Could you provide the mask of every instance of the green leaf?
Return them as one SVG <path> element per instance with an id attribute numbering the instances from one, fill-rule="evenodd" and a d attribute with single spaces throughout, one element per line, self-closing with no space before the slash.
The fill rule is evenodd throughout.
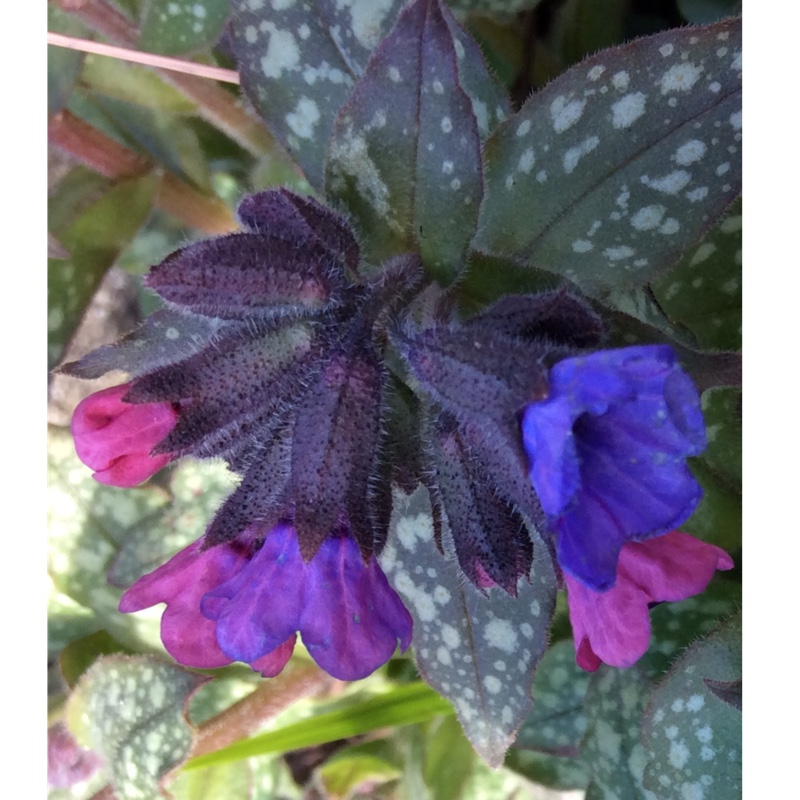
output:
<path id="1" fill-rule="evenodd" d="M 137 49 L 148 52 L 170 55 L 182 54 L 208 47 L 216 43 L 221 34 L 230 11 L 229 0 L 146 0 Z"/>
<path id="2" fill-rule="evenodd" d="M 639 729 L 640 719 L 648 699 L 651 684 L 644 670 L 637 665 L 624 670 L 609 667 L 604 664 L 591 678 L 585 705 L 589 725 L 581 749 L 581 757 L 589 769 L 592 779 L 585 798 L 624 798 L 634 800 L 643 797 L 642 775 L 649 754 L 639 741 Z"/>
<path id="3" fill-rule="evenodd" d="M 166 83 L 151 69 L 118 59 L 89 55 L 85 61 L 81 77 L 82 85 L 94 92 L 154 110 L 179 114 L 189 114 L 197 111 L 197 105 L 181 93 Z"/>
<path id="4" fill-rule="evenodd" d="M 60 360 L 66 345 L 76 329 L 85 309 L 108 268 L 112 266 L 122 248 L 131 240 L 150 212 L 157 183 L 156 176 L 150 175 L 144 177 L 121 181 L 113 186 L 99 199 L 92 203 L 68 225 L 63 228 L 50 227 L 70 254 L 70 259 L 48 259 L 48 361 L 51 368 Z"/>
<path id="5" fill-rule="evenodd" d="M 705 28 L 672 30 L 600 53 L 568 71 L 535 95 L 488 140 L 485 152 L 487 188 L 481 210 L 477 247 L 486 252 L 509 255 L 571 279 L 588 293 L 601 294 L 608 289 L 645 284 L 677 261 L 714 223 L 741 191 L 741 20 L 730 20 Z"/>
<path id="6" fill-rule="evenodd" d="M 325 791 L 327 800 L 345 800 L 373 790 L 382 785 L 400 778 L 401 772 L 397 766 L 382 758 L 350 750 L 340 755 L 336 755 L 326 761 L 317 771 L 317 776 Z"/>
<path id="7" fill-rule="evenodd" d="M 534 701 L 534 706 L 517 735 L 516 747 L 537 750 L 556 755 L 576 757 L 580 742 L 586 730 L 587 720 L 583 707 L 583 701 L 588 687 L 590 675 L 575 664 L 575 650 L 572 641 L 565 640 L 557 643 L 543 656 L 535 676 L 531 693 Z"/>
<path id="8" fill-rule="evenodd" d="M 687 21 L 694 24 L 705 24 L 712 23 L 733 15 L 741 13 L 742 5 L 741 0 L 677 0 L 677 5 L 680 12 Z"/>
<path id="9" fill-rule="evenodd" d="M 707 234 L 697 246 L 691 249 L 674 269 L 653 284 L 653 292 L 664 311 L 674 323 L 684 326 L 691 331 L 702 348 L 741 350 L 742 324 L 742 232 L 741 199 L 734 204 L 724 220 Z"/>
<path id="10" fill-rule="evenodd" d="M 701 458 L 692 460 L 692 471 L 695 477 L 703 488 L 703 496 L 699 505 L 690 519 L 681 526 L 682 530 L 729 551 L 734 551 L 741 546 L 742 536 L 742 500 L 741 493 L 709 467 L 706 461 Z"/>
<path id="11" fill-rule="evenodd" d="M 70 643 L 96 632 L 103 625 L 91 609 L 76 602 L 71 598 L 58 591 L 50 579 L 48 589 L 47 625 L 48 657 L 55 655 Z"/>
<path id="12" fill-rule="evenodd" d="M 105 631 L 100 630 L 78 641 L 72 642 L 64 648 L 60 656 L 59 661 L 63 678 L 70 687 L 74 687 L 80 678 L 92 665 L 100 657 L 117 653 L 130 653 L 130 651 L 116 641 Z"/>
<path id="13" fill-rule="evenodd" d="M 450 704 L 422 683 L 418 682 L 410 685 L 399 686 L 379 695 L 365 700 L 360 698 L 351 699 L 335 710 L 322 713 L 308 719 L 237 743 L 212 753 L 192 759 L 185 765 L 188 770 L 217 763 L 224 763 L 254 756 L 304 748 L 370 732 L 381 728 L 401 726 L 429 720 L 438 715 L 453 713 Z"/>
<path id="14" fill-rule="evenodd" d="M 234 800 L 250 800 L 253 796 L 253 786 L 252 769 L 247 762 L 242 761 L 226 764 L 216 765 L 193 771 L 182 771 L 168 785 L 168 790 L 175 800 Z"/>
<path id="15" fill-rule="evenodd" d="M 737 707 L 719 696 L 717 687 L 721 684 L 733 685 L 741 679 L 741 615 L 728 620 L 717 632 L 692 646 L 675 664 L 669 674 L 653 693 L 642 722 L 642 740 L 652 755 L 644 773 L 644 784 L 662 800 L 682 800 L 687 797 L 735 798 L 741 796 L 741 736 L 742 714 Z"/>
<path id="16" fill-rule="evenodd" d="M 116 796 L 121 800 L 131 800 L 157 796 L 160 779 L 184 760 L 190 750 L 193 734 L 183 715 L 188 698 L 205 678 L 148 657 L 107 656 L 98 660 L 84 676 L 70 698 L 67 711 L 68 725 L 80 743 L 94 750 L 101 755 L 110 769 Z"/>
<path id="17" fill-rule="evenodd" d="M 587 768 L 580 759 L 554 756 L 535 751 L 511 748 L 505 760 L 506 767 L 536 783 L 561 791 L 585 789 L 589 781 L 589 773 Z"/>
<path id="18" fill-rule="evenodd" d="M 350 212 L 368 261 L 379 263 L 394 255 L 411 250 L 419 252 L 428 271 L 443 284 L 449 284 L 464 267 L 468 245 L 475 229 L 482 190 L 481 142 L 508 112 L 507 100 L 487 72 L 476 43 L 461 30 L 447 8 L 438 0 L 409 4 L 389 36 L 378 47 L 365 72 L 336 119 L 327 162 L 326 183 L 330 195 Z"/>
<path id="19" fill-rule="evenodd" d="M 535 8 L 542 0 L 447 0 L 449 6 L 460 11 L 472 12 L 490 15 L 501 14 L 513 14 L 523 10 Z"/>
<path id="20" fill-rule="evenodd" d="M 91 478 L 91 471 L 78 460 L 68 430 L 50 429 L 48 439 L 48 571 L 56 588 L 74 601 L 94 612 L 99 623 L 119 641 L 137 647 L 144 645 L 160 647 L 157 619 L 137 618 L 117 612 L 121 592 L 107 583 L 105 569 L 129 531 L 142 524 L 168 502 L 165 493 L 151 486 L 125 491 L 99 484 Z"/>
<path id="21" fill-rule="evenodd" d="M 628 0 L 567 0 L 559 9 L 554 22 L 550 38 L 553 49 L 563 57 L 565 66 L 573 64 L 601 49 L 610 47 L 623 41 L 625 30 L 625 16 L 629 5 Z"/>
<path id="22" fill-rule="evenodd" d="M 476 761 L 471 745 L 465 736 L 456 718 L 448 717 L 433 722 L 428 730 L 423 763 L 423 779 L 430 792 L 431 797 L 437 800 L 463 800 L 464 790 L 475 771 Z"/>
<path id="23" fill-rule="evenodd" d="M 703 461 L 720 476 L 725 478 L 733 488 L 741 488 L 742 478 L 742 391 L 738 388 L 723 387 L 710 390 L 704 393 L 701 399 L 706 426 L 708 445 L 703 455 Z"/>
<path id="24" fill-rule="evenodd" d="M 267 3 L 262 0 L 232 0 L 233 17 L 231 24 L 232 41 L 244 92 L 264 119 L 275 136 L 288 150 L 303 170 L 308 181 L 315 189 L 322 189 L 326 147 L 332 131 L 334 118 L 347 97 L 355 80 L 361 73 L 373 49 L 395 22 L 404 0 L 312 0 L 308 3 L 280 2 Z"/>
<path id="25" fill-rule="evenodd" d="M 547 633 L 555 602 L 555 577 L 549 561 L 541 544 L 536 549 L 529 583 L 521 578 L 516 599 L 495 586 L 483 593 L 464 580 L 454 565 L 454 553 L 448 558 L 440 553 L 434 540 L 430 503 L 427 490 L 420 486 L 410 495 L 395 491 L 388 543 L 379 560 L 393 588 L 402 596 L 414 620 L 414 650 L 420 674 L 430 685 L 453 702 L 463 730 L 478 754 L 491 766 L 498 767 L 532 703 L 528 691 L 537 664 L 546 647 Z"/>
<path id="26" fill-rule="evenodd" d="M 48 116 L 57 113 L 66 105 L 83 67 L 85 54 L 76 50 L 55 46 L 49 46 L 47 58 L 48 106 Z M 76 37 L 87 37 L 90 32 L 74 15 L 65 13 L 49 2 L 47 7 L 48 23 L 48 31 Z"/>

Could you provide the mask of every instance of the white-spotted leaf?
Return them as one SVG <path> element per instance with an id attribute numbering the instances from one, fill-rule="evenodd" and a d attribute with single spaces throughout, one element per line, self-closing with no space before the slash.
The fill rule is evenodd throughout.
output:
<path id="1" fill-rule="evenodd" d="M 516 599 L 495 586 L 484 594 L 463 579 L 456 567 L 454 555 L 447 559 L 436 547 L 428 490 L 420 486 L 409 496 L 396 489 L 388 543 L 379 560 L 390 582 L 403 599 L 414 619 L 414 650 L 420 674 L 434 688 L 453 703 L 464 732 L 479 755 L 491 766 L 499 766 L 531 707 L 530 688 L 534 671 L 546 647 L 549 624 L 554 608 L 556 582 L 549 556 L 536 557 L 544 548 L 541 544 L 535 554 L 529 582 L 521 578 Z"/>
<path id="2" fill-rule="evenodd" d="M 115 793 L 119 800 L 145 800 L 159 796 L 159 782 L 166 774 L 185 760 L 191 747 L 193 732 L 185 720 L 184 712 L 190 694 L 206 679 L 149 657 L 108 656 L 99 659 L 83 677 L 70 698 L 67 713 L 69 726 L 81 744 L 95 751 L 102 757 L 111 773 Z"/>
<path id="3" fill-rule="evenodd" d="M 447 285 L 463 268 L 468 245 L 474 233 L 482 191 L 481 142 L 508 112 L 507 100 L 488 73 L 477 45 L 457 24 L 448 8 L 439 0 L 418 0 L 403 11 L 395 27 L 375 52 L 358 84 L 336 119 L 326 170 L 326 184 L 330 195 L 348 210 L 361 237 L 367 260 L 377 263 L 404 251 L 417 250 L 430 273 Z"/>
<path id="4" fill-rule="evenodd" d="M 532 96 L 512 119 L 501 125 L 486 145 L 486 188 L 475 246 L 487 252 L 508 255 L 571 279 L 589 293 L 600 294 L 612 288 L 643 285 L 673 265 L 713 225 L 741 191 L 741 20 L 733 19 L 703 28 L 671 30 L 602 52 L 577 65 Z"/>
<path id="5" fill-rule="evenodd" d="M 586 697 L 585 708 L 588 719 L 587 732 L 581 747 L 581 756 L 592 777 L 586 795 L 587 799 L 624 798 L 628 800 L 657 800 L 656 796 L 644 795 L 642 781 L 643 771 L 648 759 L 647 751 L 639 741 L 640 720 L 652 686 L 644 670 L 637 666 L 622 670 L 602 665 L 592 677 Z"/>
<path id="6" fill-rule="evenodd" d="M 699 244 L 689 250 L 676 267 L 653 284 L 653 293 L 663 310 L 676 326 L 684 326 L 691 331 L 699 345 L 704 348 L 736 350 L 741 349 L 742 339 L 742 226 L 741 201 L 737 201 L 723 221 L 705 236 Z"/>
<path id="7" fill-rule="evenodd" d="M 334 119 L 364 67 L 372 50 L 391 27 L 405 0 L 314 0 L 302 3 L 295 0 L 232 0 L 232 42 L 244 91 L 278 140 L 286 147 L 303 170 L 310 184 L 317 189 L 322 188 L 326 147 L 332 131 Z"/>
<path id="8" fill-rule="evenodd" d="M 230 11 L 230 0 L 146 0 L 138 47 L 142 51 L 172 55 L 185 53 L 213 45 L 219 37 Z"/>
<path id="9" fill-rule="evenodd" d="M 652 755 L 644 773 L 644 785 L 660 800 L 683 800 L 688 797 L 704 800 L 739 797 L 741 793 L 741 727 L 742 723 L 741 704 L 741 615 L 731 619 L 712 635 L 692 646 L 675 664 L 669 674 L 653 693 L 642 722 L 642 741 Z"/>

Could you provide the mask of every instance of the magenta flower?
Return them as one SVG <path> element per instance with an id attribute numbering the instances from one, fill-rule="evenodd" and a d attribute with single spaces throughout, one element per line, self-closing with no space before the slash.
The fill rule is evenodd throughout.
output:
<path id="1" fill-rule="evenodd" d="M 93 476 L 99 483 L 119 487 L 133 487 L 148 479 L 173 459 L 170 454 L 150 455 L 153 448 L 167 436 L 177 423 L 178 415 L 172 404 L 167 402 L 134 404 L 123 401 L 132 384 L 124 384 L 89 395 L 77 407 L 73 416 L 71 428 L 77 454 L 81 461 L 95 471 Z"/>
<path id="2" fill-rule="evenodd" d="M 649 604 L 665 601 L 680 601 L 703 592 L 717 570 L 730 570 L 734 562 L 724 550 L 676 530 L 665 535 L 640 542 L 629 542 L 623 545 L 618 562 L 616 582 L 612 588 L 604 592 L 593 591 L 565 572 L 568 604 L 576 651 L 576 663 L 585 670 L 594 671 L 603 663 L 618 667 L 629 667 L 641 658 L 648 648 L 650 635 Z"/>
<path id="3" fill-rule="evenodd" d="M 136 611 L 162 601 L 168 604 L 162 620 L 162 639 L 167 649 L 179 662 L 196 667 L 214 667 L 241 660 L 268 677 L 279 673 L 291 654 L 297 631 L 314 660 L 332 676 L 346 681 L 364 678 L 391 658 L 399 642 L 403 651 L 411 643 L 412 619 L 373 557 L 365 565 L 356 542 L 348 535 L 331 534 L 308 563 L 302 557 L 294 527 L 280 523 L 258 544 L 253 526 L 235 541 L 201 551 L 200 541 L 179 552 L 169 563 L 139 580 L 122 598 L 120 611 Z"/>

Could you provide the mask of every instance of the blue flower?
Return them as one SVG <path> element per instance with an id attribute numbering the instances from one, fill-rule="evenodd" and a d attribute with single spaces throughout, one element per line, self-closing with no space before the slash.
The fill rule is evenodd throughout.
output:
<path id="1" fill-rule="evenodd" d="M 563 570 L 594 591 L 606 591 L 615 584 L 620 549 L 627 541 L 641 541 L 673 530 L 691 516 L 703 493 L 686 464 L 686 457 L 699 454 L 707 445 L 699 395 L 690 378 L 677 366 L 674 352 L 667 346 L 637 346 L 560 360 L 549 372 L 549 397 L 525 407 L 522 422 L 523 445 L 530 460 L 530 477 L 555 538 L 558 561 Z"/>

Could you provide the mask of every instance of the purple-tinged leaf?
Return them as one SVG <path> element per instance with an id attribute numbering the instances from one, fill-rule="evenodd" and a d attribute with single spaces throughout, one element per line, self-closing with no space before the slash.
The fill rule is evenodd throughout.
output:
<path id="1" fill-rule="evenodd" d="M 293 193 L 283 188 L 246 196 L 238 206 L 237 213 L 243 225 L 255 232 L 286 239 L 299 243 L 309 238 L 324 247 L 336 261 L 342 263 L 353 272 L 358 272 L 359 248 L 349 224 L 343 216 L 310 197 Z"/>
<path id="2" fill-rule="evenodd" d="M 734 19 L 704 28 L 672 30 L 599 53 L 565 73 L 535 95 L 489 139 L 485 152 L 487 183 L 476 244 L 483 251 L 508 255 L 569 278 L 590 293 L 600 294 L 612 288 L 643 285 L 670 267 L 711 227 L 741 191 L 741 20 Z"/>
<path id="3" fill-rule="evenodd" d="M 544 652 L 555 601 L 556 581 L 546 548 L 538 546 L 529 580 L 520 578 L 516 599 L 495 586 L 484 593 L 463 580 L 453 561 L 452 541 L 446 529 L 444 539 L 447 555 L 443 556 L 435 545 L 432 513 L 427 490 L 420 486 L 409 496 L 396 489 L 389 540 L 379 560 L 393 588 L 400 593 L 414 619 L 414 647 L 418 667 L 424 680 L 453 703 L 464 732 L 477 752 L 491 766 L 498 767 L 531 707 L 530 688 L 536 666 Z"/>
<path id="4" fill-rule="evenodd" d="M 369 341 L 357 343 L 332 353 L 297 411 L 291 453 L 291 487 L 296 506 L 294 520 L 304 558 L 311 558 L 345 511 L 347 525 L 365 556 L 372 554 L 375 542 L 367 504 L 369 478 L 380 436 L 380 414 L 384 380 L 379 358 Z"/>
<path id="5" fill-rule="evenodd" d="M 524 517 L 509 500 L 501 494 L 477 453 L 469 449 L 453 417 L 445 412 L 435 418 L 427 437 L 434 502 L 449 522 L 450 527 L 454 532 L 453 545 L 461 570 L 474 585 L 480 586 L 485 575 L 511 595 L 516 595 L 518 579 L 529 574 L 533 556 L 533 547 Z M 519 464 L 520 476 L 526 476 L 525 464 Z"/>
<path id="6" fill-rule="evenodd" d="M 136 48 L 142 51 L 170 55 L 182 54 L 208 47 L 215 43 L 221 34 L 225 22 L 230 12 L 229 0 L 202 0 L 202 2 L 187 2 L 183 4 L 170 0 L 150 0 L 145 4 L 140 36 Z"/>
<path id="7" fill-rule="evenodd" d="M 147 286 L 157 292 L 167 301 L 184 307 L 195 313 L 226 319 L 245 319 L 254 317 L 313 312 L 331 303 L 338 282 L 340 266 L 321 243 L 311 236 L 296 240 L 277 235 L 239 233 L 200 241 L 179 250 L 151 269 L 145 281 Z"/>
<path id="8" fill-rule="evenodd" d="M 231 24 L 232 42 L 244 91 L 278 140 L 286 147 L 303 170 L 310 184 L 319 190 L 323 183 L 325 153 L 335 117 L 365 65 L 369 54 L 393 24 L 405 0 L 375 0 L 368 2 L 349 0 L 312 0 L 302 3 L 291 0 L 268 2 L 264 0 L 232 0 L 233 18 Z"/>
<path id="9" fill-rule="evenodd" d="M 741 202 L 736 202 L 727 217 L 704 238 L 699 245 L 689 250 L 677 266 L 653 285 L 653 292 L 667 316 L 676 324 L 686 326 L 694 335 L 699 345 L 704 348 L 731 350 L 741 349 L 742 335 L 742 266 Z"/>
<path id="10" fill-rule="evenodd" d="M 728 619 L 715 633 L 691 646 L 675 663 L 670 672 L 652 693 L 641 723 L 642 743 L 651 755 L 644 771 L 644 785 L 665 800 L 704 796 L 708 787 L 714 797 L 740 797 L 742 784 L 741 767 L 742 751 L 741 739 L 742 711 L 711 688 L 715 684 L 735 684 L 742 676 L 741 614 Z"/>
<path id="11" fill-rule="evenodd" d="M 76 361 L 64 365 L 58 370 L 64 374 L 86 379 L 92 379 L 100 377 L 109 371 L 119 369 L 135 377 L 183 360 L 197 353 L 224 327 L 230 324 L 214 318 L 196 315 L 171 309 L 162 309 L 153 313 L 135 330 L 114 344 L 102 346 Z"/>
<path id="12" fill-rule="evenodd" d="M 358 230 L 368 259 L 377 263 L 409 249 L 419 252 L 429 272 L 446 285 L 463 269 L 468 245 L 474 231 L 483 187 L 480 141 L 507 111 L 507 102 L 488 74 L 477 46 L 458 26 L 448 8 L 439 0 L 418 0 L 405 8 L 391 34 L 379 45 L 351 96 L 337 116 L 327 164 L 326 182 L 329 193 L 348 209 Z"/>

